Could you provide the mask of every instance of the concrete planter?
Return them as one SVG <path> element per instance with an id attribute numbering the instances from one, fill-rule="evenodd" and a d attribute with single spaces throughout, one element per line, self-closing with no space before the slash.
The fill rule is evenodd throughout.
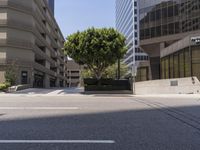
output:
<path id="1" fill-rule="evenodd" d="M 131 86 L 129 80 L 121 80 L 105 79 L 98 80 L 96 79 L 92 79 L 88 78 L 90 79 L 84 79 L 84 84 L 85 92 L 88 93 L 96 93 L 94 92 L 99 93 L 113 93 L 117 94 L 124 93 L 132 93 Z"/>

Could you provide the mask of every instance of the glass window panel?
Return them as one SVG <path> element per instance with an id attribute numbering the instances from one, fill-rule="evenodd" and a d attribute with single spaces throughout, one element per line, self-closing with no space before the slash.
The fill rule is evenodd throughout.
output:
<path id="1" fill-rule="evenodd" d="M 200 63 L 200 47 L 193 47 L 192 50 L 192 63 Z"/>
<path id="2" fill-rule="evenodd" d="M 200 66 L 200 63 L 196 64 L 193 64 L 192 67 L 193 76 L 196 76 L 200 81 L 200 68 L 199 70 Z"/>
<path id="3" fill-rule="evenodd" d="M 170 68 L 169 66 L 170 70 L 170 78 L 174 78 L 173 71 L 174 73 L 173 68 L 174 68 L 173 59 L 173 55 L 171 55 L 170 58 Z"/>
<path id="4" fill-rule="evenodd" d="M 178 61 L 179 63 L 178 56 L 176 53 L 174 56 L 174 78 L 178 78 L 179 76 L 179 64 Z"/>
<path id="5" fill-rule="evenodd" d="M 184 72 L 185 74 L 184 67 L 184 52 L 181 52 L 179 55 L 179 64 L 180 76 L 178 76 L 182 78 L 185 77 Z"/>
<path id="6" fill-rule="evenodd" d="M 169 61 L 168 57 L 166 57 L 165 62 L 165 78 L 168 79 L 169 77 Z"/>
<path id="7" fill-rule="evenodd" d="M 161 71 L 162 79 L 165 79 L 165 63 L 164 58 L 162 58 L 161 63 Z"/>
<path id="8" fill-rule="evenodd" d="M 185 56 L 183 57 L 185 57 L 184 59 L 185 63 L 184 64 L 185 68 L 184 66 L 185 72 L 185 77 L 190 77 L 191 75 L 190 67 L 191 69 L 190 64 L 190 62 L 189 49 L 186 49 L 184 52 Z"/>

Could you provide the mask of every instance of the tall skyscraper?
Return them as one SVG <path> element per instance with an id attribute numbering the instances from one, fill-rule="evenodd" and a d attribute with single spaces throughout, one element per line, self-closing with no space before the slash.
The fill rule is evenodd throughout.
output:
<path id="1" fill-rule="evenodd" d="M 49 4 L 50 8 L 51 9 L 53 14 L 54 14 L 54 8 L 55 10 L 54 6 L 55 8 L 55 4 L 54 0 L 47 0 Z"/>
<path id="2" fill-rule="evenodd" d="M 142 66 L 142 62 L 146 62 L 147 59 L 148 61 L 148 55 L 142 51 L 142 50 L 139 46 L 139 7 L 138 0 L 116 0 L 116 27 L 119 32 L 123 34 L 126 38 L 126 44 L 128 48 L 128 51 L 125 57 L 124 56 L 124 61 L 128 66 L 131 73 L 134 73 L 135 69 Z"/>

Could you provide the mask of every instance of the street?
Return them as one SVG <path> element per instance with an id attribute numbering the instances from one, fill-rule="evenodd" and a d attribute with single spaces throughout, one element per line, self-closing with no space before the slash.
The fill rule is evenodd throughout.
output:
<path id="1" fill-rule="evenodd" d="M 57 96 L 52 95 L 48 96 L 19 94 L 13 95 L 5 95 L 0 95 L 0 150 L 199 150 L 200 144 L 200 98 L 191 96 L 153 97 L 123 95 L 85 95 L 77 94 Z"/>

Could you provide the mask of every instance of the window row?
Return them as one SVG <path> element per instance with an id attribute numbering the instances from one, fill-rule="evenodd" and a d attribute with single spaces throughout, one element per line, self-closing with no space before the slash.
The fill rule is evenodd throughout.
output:
<path id="1" fill-rule="evenodd" d="M 180 78 L 194 76 L 198 77 L 199 80 L 200 78 L 200 46 L 195 46 L 197 47 L 192 47 L 191 50 L 191 52 L 189 48 L 187 48 L 171 55 L 163 58 L 161 60 L 161 71 L 162 77 L 163 79 L 176 78 Z"/>

